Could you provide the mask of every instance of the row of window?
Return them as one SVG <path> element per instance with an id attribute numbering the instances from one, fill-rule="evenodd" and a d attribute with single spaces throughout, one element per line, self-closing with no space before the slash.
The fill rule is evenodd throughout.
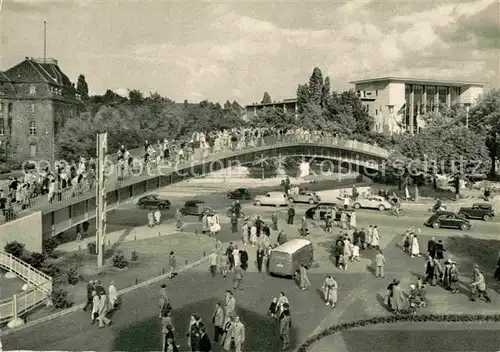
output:
<path id="1" fill-rule="evenodd" d="M 29 129 L 28 131 L 30 136 L 35 136 L 37 133 L 36 122 L 34 121 L 30 121 L 29 125 Z M 5 134 L 5 122 L 3 118 L 0 118 L 0 136 L 6 135 Z M 8 134 L 11 135 L 12 133 L 12 119 L 8 119 L 8 127 L 7 125 Z"/>

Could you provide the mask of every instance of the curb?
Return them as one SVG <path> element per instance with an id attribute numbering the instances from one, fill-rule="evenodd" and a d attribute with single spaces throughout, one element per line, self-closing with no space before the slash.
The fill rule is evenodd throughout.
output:
<path id="1" fill-rule="evenodd" d="M 43 323 L 74 312 L 81 311 L 86 304 L 82 303 L 60 311 L 39 319 L 28 322 L 24 325 L 18 328 L 5 330 L 0 332 L 0 336 L 5 336 L 11 333 L 20 331 L 26 328 L 35 326 Z M 129 287 L 119 291 L 117 295 L 124 295 L 133 291 L 140 289 L 168 278 L 169 273 L 166 273 L 143 282 Z M 179 273 L 185 272 L 204 263 L 204 262 L 208 261 L 210 254 L 202 258 L 179 269 Z M 217 239 L 216 246 L 216 250 L 213 252 L 219 252 L 222 247 L 222 242 Z"/>

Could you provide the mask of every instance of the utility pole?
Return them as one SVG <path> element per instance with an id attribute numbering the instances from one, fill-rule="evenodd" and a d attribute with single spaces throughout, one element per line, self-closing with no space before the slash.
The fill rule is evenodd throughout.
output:
<path id="1" fill-rule="evenodd" d="M 47 34 L 46 29 L 46 21 L 44 21 L 44 53 L 43 60 L 44 58 L 44 63 L 46 63 L 46 32 Z"/>
<path id="2" fill-rule="evenodd" d="M 107 133 L 97 135 L 97 146 L 96 150 L 97 158 L 97 175 L 96 200 L 96 241 L 97 263 L 98 267 L 102 267 L 104 260 L 104 245 L 106 230 L 106 189 L 105 184 L 106 180 L 104 167 L 105 163 L 105 157 L 107 153 Z"/>

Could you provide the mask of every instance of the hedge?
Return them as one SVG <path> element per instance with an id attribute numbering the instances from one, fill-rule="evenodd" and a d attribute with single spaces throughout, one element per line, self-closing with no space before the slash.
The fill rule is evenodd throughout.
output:
<path id="1" fill-rule="evenodd" d="M 358 327 L 362 327 L 371 325 L 386 324 L 390 324 L 402 322 L 442 322 L 446 323 L 461 322 L 500 322 L 500 313 L 498 314 L 443 314 L 399 315 L 376 317 L 332 326 L 309 338 L 299 347 L 298 352 L 307 352 L 307 348 L 314 344 L 316 342 L 328 336 L 351 329 Z"/>

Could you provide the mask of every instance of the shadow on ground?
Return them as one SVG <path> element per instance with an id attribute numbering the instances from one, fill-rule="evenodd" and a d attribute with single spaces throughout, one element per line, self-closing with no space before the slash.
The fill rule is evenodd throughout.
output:
<path id="1" fill-rule="evenodd" d="M 111 348 L 111 350 L 118 351 L 158 351 L 161 347 L 161 321 L 155 316 L 129 325 L 122 329 L 116 332 Z M 261 315 L 251 311 L 238 307 L 237 312 L 246 328 L 246 335 L 247 339 L 244 345 L 244 350 L 249 351 L 276 352 L 280 350 L 279 332 L 277 323 L 269 317 Z M 190 315 L 195 314 L 207 317 L 212 315 L 215 305 L 219 300 L 215 298 L 210 299 L 188 305 L 176 310 L 174 306 L 173 316 L 172 316 L 174 324 L 177 330 L 176 335 L 177 343 L 181 346 L 179 351 L 185 351 L 190 350 L 187 345 L 187 339 L 186 334 Z M 204 321 L 209 336 L 213 337 L 213 327 L 211 321 Z M 291 341 L 296 341 L 296 331 L 292 325 L 291 334 Z M 214 346 L 214 352 L 223 351 L 219 346 Z"/>

